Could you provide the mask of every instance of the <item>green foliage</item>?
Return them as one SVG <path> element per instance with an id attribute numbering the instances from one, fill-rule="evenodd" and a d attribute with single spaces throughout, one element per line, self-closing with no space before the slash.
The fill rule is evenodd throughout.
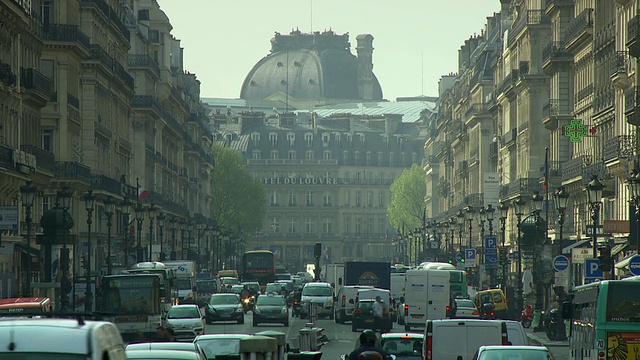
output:
<path id="1" fill-rule="evenodd" d="M 387 211 L 390 222 L 394 228 L 402 230 L 403 224 L 405 229 L 409 230 L 422 226 L 422 221 L 425 204 L 426 188 L 426 182 L 424 170 L 417 164 L 415 164 L 409 169 L 404 170 L 401 176 L 393 182 L 390 188 L 391 192 L 391 201 L 388 207 Z"/>
<path id="2" fill-rule="evenodd" d="M 221 231 L 237 233 L 240 229 L 244 232 L 252 233 L 261 228 L 266 212 L 266 197 L 263 183 L 258 179 L 254 179 L 246 169 L 246 161 L 234 150 L 218 144 L 214 144 L 212 151 L 215 161 L 215 167 L 211 182 L 213 199 L 211 209 L 211 215 L 216 221 Z"/>

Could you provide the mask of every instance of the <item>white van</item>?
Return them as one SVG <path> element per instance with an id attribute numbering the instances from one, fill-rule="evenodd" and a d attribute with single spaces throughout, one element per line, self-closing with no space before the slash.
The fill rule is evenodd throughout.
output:
<path id="1" fill-rule="evenodd" d="M 450 304 L 450 272 L 447 270 L 429 269 L 416 269 L 405 272 L 405 290 L 404 319 L 405 331 L 411 331 L 412 327 L 424 328 L 426 320 L 443 319 L 447 317 L 447 308 Z"/>
<path id="2" fill-rule="evenodd" d="M 355 306 L 355 300 L 359 289 L 373 289 L 373 286 L 357 285 L 350 285 L 348 286 L 342 286 L 336 295 L 335 308 L 335 323 L 342 324 L 352 319 Z"/>
<path id="3" fill-rule="evenodd" d="M 4 358 L 3 353 L 23 354 L 24 358 L 34 359 L 65 358 L 100 360 L 104 359 L 115 360 L 126 360 L 126 353 L 122 338 L 116 326 L 112 323 L 100 321 L 87 321 L 72 319 L 44 319 L 9 318 L 0 320 L 0 358 Z"/>
<path id="4" fill-rule="evenodd" d="M 504 321 L 496 320 L 475 320 L 446 319 L 442 320 L 428 320 L 425 327 L 423 347 L 423 354 L 425 354 L 425 360 L 451 359 L 462 360 L 471 360 L 480 346 L 485 345 L 508 345 L 508 332 L 507 327 Z"/>

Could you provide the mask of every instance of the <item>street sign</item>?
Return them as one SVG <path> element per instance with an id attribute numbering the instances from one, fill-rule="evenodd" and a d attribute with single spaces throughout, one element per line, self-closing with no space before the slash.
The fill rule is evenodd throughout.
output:
<path id="1" fill-rule="evenodd" d="M 640 275 L 640 255 L 634 255 L 630 260 L 628 266 L 630 272 L 634 275 Z"/>
<path id="2" fill-rule="evenodd" d="M 455 258 L 457 262 L 460 262 L 462 259 L 462 254 L 460 253 L 456 253 L 456 254 Z"/>
<path id="3" fill-rule="evenodd" d="M 586 232 L 587 236 L 593 236 L 593 225 L 586 225 Z M 604 230 L 603 225 L 598 225 L 597 228 L 596 235 L 602 235 L 604 234 Z"/>
<path id="4" fill-rule="evenodd" d="M 603 273 L 601 269 L 600 271 L 600 260 L 591 258 L 589 259 L 585 259 L 585 278 L 598 279 L 604 278 L 603 277 Z"/>
<path id="5" fill-rule="evenodd" d="M 468 248 L 470 249 L 465 249 L 465 266 L 468 267 L 474 267 L 476 263 L 476 249 L 472 248 Z"/>
<path id="6" fill-rule="evenodd" d="M 488 269 L 498 268 L 499 261 L 497 253 L 497 251 L 493 251 L 493 252 L 485 254 L 485 267 Z"/>
<path id="7" fill-rule="evenodd" d="M 485 249 L 497 249 L 497 236 L 486 236 L 485 239 Z"/>
<path id="8" fill-rule="evenodd" d="M 585 263 L 585 259 L 593 257 L 592 253 L 592 249 L 590 248 L 574 248 L 572 249 L 571 250 L 571 260 L 573 264 L 583 264 Z"/>
<path id="9" fill-rule="evenodd" d="M 559 272 L 567 270 L 569 266 L 569 260 L 566 256 L 562 255 L 559 255 L 554 258 L 553 265 L 554 269 Z"/>

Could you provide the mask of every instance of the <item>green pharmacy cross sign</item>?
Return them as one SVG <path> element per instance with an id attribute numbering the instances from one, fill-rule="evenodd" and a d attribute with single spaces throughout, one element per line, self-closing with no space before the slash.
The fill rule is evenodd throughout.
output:
<path id="1" fill-rule="evenodd" d="M 570 121 L 570 124 L 564 126 L 563 132 L 565 136 L 569 137 L 572 143 L 582 142 L 583 138 L 591 135 L 595 135 L 596 130 L 587 126 L 583 123 L 581 119 L 574 119 Z"/>

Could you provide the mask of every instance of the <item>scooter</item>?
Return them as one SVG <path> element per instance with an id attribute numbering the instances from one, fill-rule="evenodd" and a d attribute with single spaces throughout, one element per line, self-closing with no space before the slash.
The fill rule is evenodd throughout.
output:
<path id="1" fill-rule="evenodd" d="M 560 309 L 554 308 L 545 313 L 544 322 L 543 322 L 546 333 L 548 339 L 553 341 L 560 340 L 565 340 L 566 338 L 564 326 L 565 326 L 560 313 Z"/>
<path id="2" fill-rule="evenodd" d="M 533 318 L 533 309 L 531 305 L 527 305 L 525 309 L 522 311 L 521 316 L 520 322 L 524 328 L 530 328 L 532 324 Z"/>
<path id="3" fill-rule="evenodd" d="M 301 306 L 299 301 L 298 300 L 294 300 L 292 304 L 292 315 L 293 317 L 300 316 L 300 308 Z"/>
<path id="4" fill-rule="evenodd" d="M 248 311 L 253 311 L 254 307 L 255 298 L 254 296 L 250 296 L 245 298 L 242 300 L 243 313 L 244 311 L 245 315 Z"/>

